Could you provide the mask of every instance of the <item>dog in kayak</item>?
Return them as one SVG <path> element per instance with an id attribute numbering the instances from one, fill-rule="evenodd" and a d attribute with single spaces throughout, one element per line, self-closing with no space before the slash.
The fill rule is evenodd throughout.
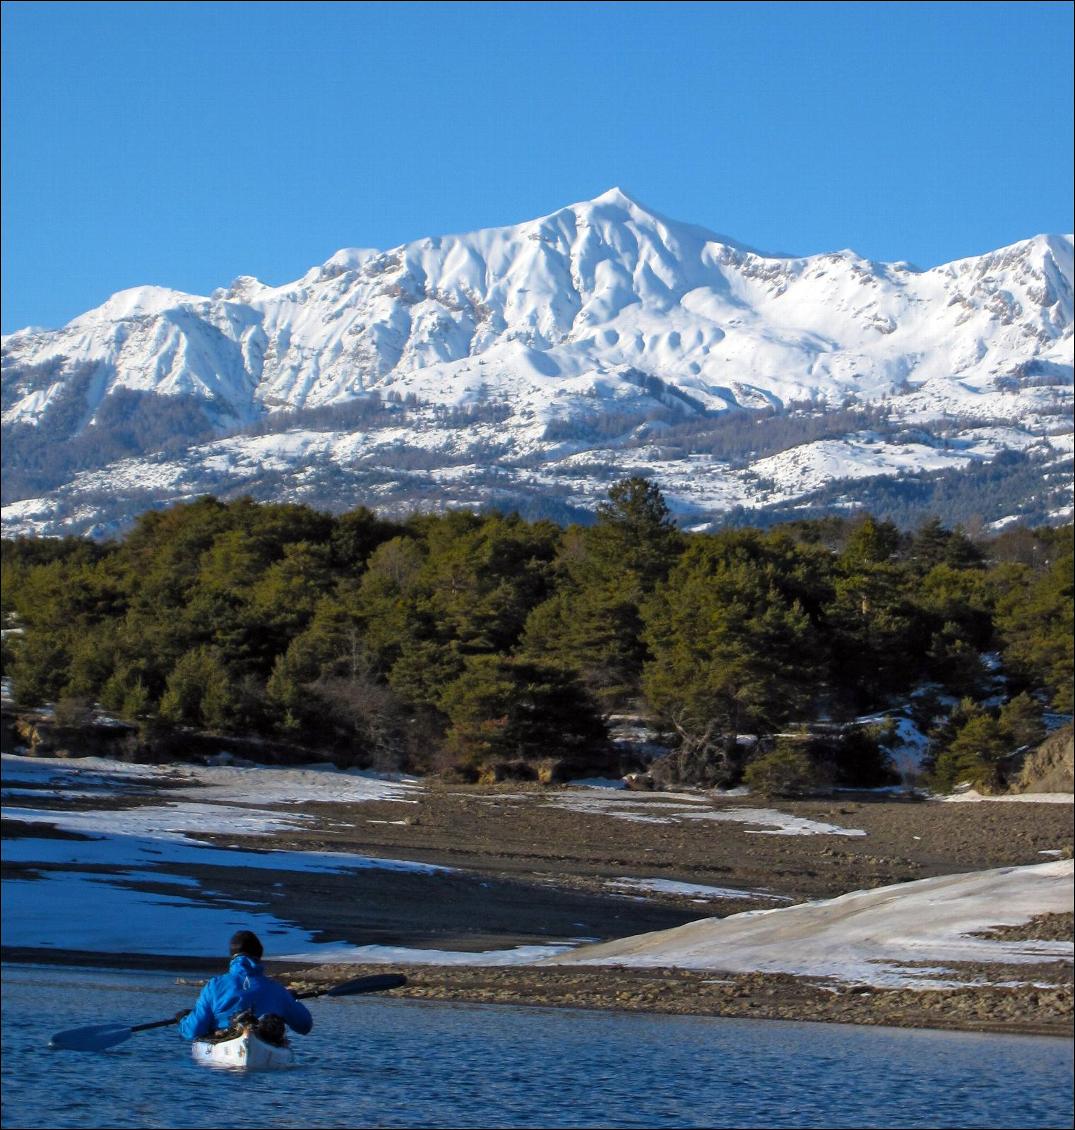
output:
<path id="1" fill-rule="evenodd" d="M 313 1021 L 310 1012 L 286 987 L 266 975 L 262 965 L 263 945 L 252 931 L 240 930 L 230 938 L 230 962 L 228 972 L 213 978 L 203 988 L 193 1009 L 178 1013 L 180 1035 L 186 1040 L 193 1040 L 227 1030 L 239 1014 L 248 1013 L 259 1019 L 259 1025 L 279 1033 L 280 1038 L 284 1037 L 283 1025 L 301 1035 L 309 1034 Z"/>

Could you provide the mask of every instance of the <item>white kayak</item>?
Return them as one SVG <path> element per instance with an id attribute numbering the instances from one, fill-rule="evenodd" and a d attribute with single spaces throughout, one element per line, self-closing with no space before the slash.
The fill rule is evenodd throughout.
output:
<path id="1" fill-rule="evenodd" d="M 295 1054 L 292 1046 L 271 1044 L 261 1039 L 251 1031 L 247 1030 L 234 1038 L 222 1040 L 196 1039 L 192 1044 L 192 1057 L 199 1065 L 243 1071 L 275 1070 L 294 1066 Z"/>

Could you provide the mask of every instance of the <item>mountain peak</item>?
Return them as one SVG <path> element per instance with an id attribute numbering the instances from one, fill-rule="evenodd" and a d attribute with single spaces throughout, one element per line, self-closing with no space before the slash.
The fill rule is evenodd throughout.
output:
<path id="1" fill-rule="evenodd" d="M 117 322 L 136 317 L 150 317 L 186 303 L 204 301 L 201 297 L 162 286 L 149 284 L 125 289 L 112 294 L 103 304 L 73 318 L 68 326 L 88 325 L 103 322 Z"/>
<path id="2" fill-rule="evenodd" d="M 764 252 L 752 246 L 703 226 L 681 220 L 658 211 L 642 203 L 619 186 L 614 186 L 593 199 L 569 206 L 570 211 L 600 208 L 615 208 L 627 213 L 632 220 L 650 224 L 662 225 L 673 230 L 680 236 L 687 235 L 703 242 L 716 242 L 740 251 L 772 258 L 792 258 L 788 255 Z"/>
<path id="3" fill-rule="evenodd" d="M 589 202 L 596 205 L 605 204 L 615 205 L 626 208 L 639 208 L 643 206 L 618 186 L 615 185 Z"/>
<path id="4" fill-rule="evenodd" d="M 642 459 L 684 512 L 713 515 L 731 506 L 774 506 L 811 497 L 837 480 L 962 469 L 992 458 L 1000 445 L 1031 453 L 1055 476 L 1070 442 L 1054 434 L 1072 389 L 1073 250 L 1070 239 L 1043 236 L 921 274 L 868 262 L 848 251 L 802 257 L 766 255 L 691 224 L 663 217 L 617 186 L 532 221 L 467 234 L 420 239 L 384 252 L 345 247 L 295 282 L 276 287 L 245 278 L 206 299 L 156 286 L 123 291 L 61 330 L 4 338 L 4 423 L 18 428 L 18 495 L 8 530 L 73 531 L 87 514 L 129 515 L 130 509 L 195 491 L 230 490 L 261 466 L 258 489 L 309 498 L 353 496 L 358 489 L 385 501 L 489 499 L 490 447 L 496 447 L 496 497 L 573 490 L 590 499 L 611 466 L 633 473 Z M 774 424 L 776 450 L 761 442 L 746 478 L 736 478 L 740 437 L 715 419 L 727 409 L 776 409 L 807 401 L 819 417 L 826 405 L 856 404 L 863 414 L 849 434 L 834 441 L 823 427 Z M 139 459 L 166 455 L 154 446 L 178 421 L 191 420 L 190 447 L 167 464 L 141 461 L 95 471 L 130 452 L 129 436 L 147 436 Z M 1043 477 L 1023 500 L 1042 521 L 1070 515 L 1070 486 L 1052 488 Z M 1009 421 L 1010 446 L 995 429 L 963 427 L 952 444 L 928 437 L 928 421 L 949 420 Z M 881 402 L 888 419 L 927 428 L 923 442 L 890 429 L 885 444 L 859 436 Z M 142 393 L 136 431 L 87 430 L 92 419 L 125 429 L 131 403 L 121 398 L 102 416 L 101 404 L 121 391 Z M 64 496 L 67 517 L 57 517 L 55 497 L 29 498 L 43 480 L 39 465 Z M 406 416 L 376 409 L 374 390 L 386 405 L 409 404 Z M 418 488 L 411 460 L 431 468 Z M 257 420 L 257 436 L 234 432 Z M 222 438 L 205 445 L 207 427 Z"/>

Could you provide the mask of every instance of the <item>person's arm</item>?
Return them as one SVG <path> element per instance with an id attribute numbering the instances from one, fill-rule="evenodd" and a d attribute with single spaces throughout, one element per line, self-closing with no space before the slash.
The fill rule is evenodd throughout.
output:
<path id="1" fill-rule="evenodd" d="M 308 1009 L 299 1001 L 294 998 L 290 992 L 285 990 L 287 998 L 286 1009 L 283 1018 L 288 1026 L 301 1035 L 306 1035 L 311 1031 L 313 1024 L 313 1019 Z"/>
<path id="2" fill-rule="evenodd" d="M 179 1033 L 184 1039 L 193 1040 L 214 1030 L 216 1025 L 213 1001 L 212 980 L 202 988 L 194 1008 L 179 1022 Z"/>

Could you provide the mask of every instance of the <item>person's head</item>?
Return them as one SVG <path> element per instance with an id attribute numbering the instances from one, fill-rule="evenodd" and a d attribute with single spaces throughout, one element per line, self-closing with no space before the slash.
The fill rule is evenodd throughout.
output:
<path id="1" fill-rule="evenodd" d="M 251 930 L 240 930 L 233 935 L 230 940 L 230 956 L 246 955 L 256 961 L 260 961 L 263 954 L 263 946 L 259 939 Z"/>

